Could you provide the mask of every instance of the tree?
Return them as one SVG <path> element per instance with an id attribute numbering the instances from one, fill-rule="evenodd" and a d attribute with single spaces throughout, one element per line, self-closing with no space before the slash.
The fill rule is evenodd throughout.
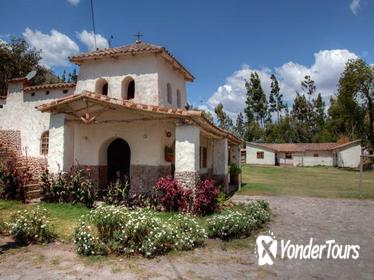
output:
<path id="1" fill-rule="evenodd" d="M 254 118 L 259 125 L 263 128 L 265 123 L 268 118 L 268 106 L 266 96 L 262 88 L 260 79 L 258 74 L 255 72 L 250 74 L 250 81 L 246 81 L 245 85 L 247 90 L 246 106 L 245 111 L 247 118 L 249 124 Z"/>
<path id="2" fill-rule="evenodd" d="M 233 124 L 233 123 L 230 117 L 225 113 L 223 109 L 223 105 L 221 103 L 217 105 L 214 110 L 217 117 L 219 123 L 218 126 L 223 129 L 230 131 L 232 130 Z"/>
<path id="3" fill-rule="evenodd" d="M 72 73 L 69 73 L 68 76 L 68 82 L 71 83 L 77 83 L 78 77 L 76 69 L 73 69 Z"/>
<path id="4" fill-rule="evenodd" d="M 209 121 L 213 123 L 214 121 L 213 117 L 210 111 L 203 110 L 202 112 L 205 118 L 209 120 Z"/>
<path id="5" fill-rule="evenodd" d="M 61 74 L 61 78 L 59 79 L 63 80 L 61 81 L 65 83 L 66 81 L 66 70 L 64 70 L 62 76 Z"/>
<path id="6" fill-rule="evenodd" d="M 367 64 L 363 59 L 354 59 L 348 61 L 344 70 L 339 80 L 338 87 L 338 98 L 341 96 L 351 103 L 353 101 L 364 113 L 364 118 L 366 135 L 362 135 L 363 138 L 367 138 L 371 147 L 374 147 L 374 106 L 374 66 Z M 353 120 L 354 123 L 360 120 Z M 349 105 L 354 107 L 354 103 Z"/>
<path id="7" fill-rule="evenodd" d="M 7 91 L 7 80 L 18 77 L 25 77 L 30 71 L 35 70 L 37 71 L 37 75 L 29 82 L 32 84 L 39 84 L 41 83 L 58 81 L 52 71 L 42 66 L 38 65 L 38 63 L 41 59 L 40 52 L 35 49 L 30 47 L 28 43 L 23 39 L 14 38 L 8 43 L 0 42 L 0 95 L 6 95 Z"/>
<path id="8" fill-rule="evenodd" d="M 280 117 L 280 113 L 284 108 L 285 110 L 286 106 L 283 101 L 283 96 L 280 92 L 280 89 L 278 81 L 274 74 L 272 74 L 271 77 L 271 90 L 269 98 L 269 111 L 272 112 L 276 112 L 277 114 L 277 122 L 279 122 Z"/>
<path id="9" fill-rule="evenodd" d="M 244 120 L 244 118 L 242 112 L 240 112 L 237 117 L 236 122 L 235 129 L 235 133 L 239 138 L 244 139 L 246 132 L 246 126 Z"/>

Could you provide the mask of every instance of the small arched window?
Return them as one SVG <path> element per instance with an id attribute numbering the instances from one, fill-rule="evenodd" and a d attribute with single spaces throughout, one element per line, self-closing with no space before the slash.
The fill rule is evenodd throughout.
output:
<path id="1" fill-rule="evenodd" d="M 49 131 L 47 131 L 43 133 L 41 137 L 41 154 L 44 155 L 48 155 L 49 147 Z"/>
<path id="2" fill-rule="evenodd" d="M 97 80 L 95 89 L 96 93 L 104 95 L 108 95 L 108 82 L 104 79 L 101 78 Z"/>
<path id="3" fill-rule="evenodd" d="M 167 86 L 167 102 L 170 104 L 172 104 L 172 91 L 170 83 L 168 83 Z"/>
<path id="4" fill-rule="evenodd" d="M 134 99 L 135 97 L 135 82 L 133 78 L 130 77 L 126 77 L 122 82 L 122 98 L 125 99 L 129 100 L 130 99 Z"/>
<path id="5" fill-rule="evenodd" d="M 177 107 L 180 108 L 182 107 L 182 98 L 180 90 L 178 88 L 176 95 L 177 93 Z"/>

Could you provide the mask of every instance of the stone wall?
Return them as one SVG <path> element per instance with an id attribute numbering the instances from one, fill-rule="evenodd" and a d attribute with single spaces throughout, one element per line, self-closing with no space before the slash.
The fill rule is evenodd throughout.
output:
<path id="1" fill-rule="evenodd" d="M 136 165 L 130 165 L 130 182 L 131 186 L 130 188 L 131 192 L 136 193 L 149 193 L 153 191 L 153 188 L 160 177 L 171 175 L 171 165 L 165 166 L 158 166 Z M 98 166 L 92 166 L 84 165 L 82 167 L 89 171 L 92 179 L 96 187 L 100 190 L 104 189 L 108 186 L 107 173 L 107 166 L 102 165 Z"/>
<path id="2" fill-rule="evenodd" d="M 198 172 L 190 171 L 182 171 L 180 172 L 175 172 L 174 178 L 176 179 L 176 180 L 182 187 L 187 188 L 194 190 L 196 186 L 200 179 L 200 175 Z"/>
<path id="3" fill-rule="evenodd" d="M 21 132 L 17 130 L 0 130 L 0 147 L 7 150 L 7 152 L 12 153 L 16 155 L 20 155 L 21 153 Z"/>

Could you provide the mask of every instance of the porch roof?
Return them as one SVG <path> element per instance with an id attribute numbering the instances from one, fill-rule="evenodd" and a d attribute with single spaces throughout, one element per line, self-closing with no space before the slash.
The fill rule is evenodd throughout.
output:
<path id="1" fill-rule="evenodd" d="M 91 92 L 85 91 L 81 93 L 68 96 L 37 106 L 36 109 L 42 112 L 48 112 L 57 114 L 61 113 L 69 115 L 81 120 L 86 123 L 93 123 L 96 121 L 94 116 L 90 116 L 89 111 L 96 109 L 95 113 L 98 114 L 108 110 L 122 109 L 122 110 L 138 112 L 153 116 L 167 117 L 189 123 L 194 123 L 199 126 L 205 131 L 214 135 L 227 138 L 230 143 L 239 145 L 242 141 L 231 133 L 216 126 L 205 117 L 202 111 L 194 110 L 189 110 L 163 107 L 159 106 L 135 103 L 131 101 L 113 98 Z"/>

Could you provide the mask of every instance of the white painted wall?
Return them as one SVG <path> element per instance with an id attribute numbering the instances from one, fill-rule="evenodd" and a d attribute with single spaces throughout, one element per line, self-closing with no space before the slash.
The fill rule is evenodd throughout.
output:
<path id="1" fill-rule="evenodd" d="M 65 136 L 64 134 L 65 132 L 64 126 L 65 122 L 65 114 L 58 114 L 56 115 L 52 115 L 51 118 L 49 130 L 49 142 L 48 163 L 48 167 L 51 173 L 56 173 L 60 171 L 68 171 L 70 167 L 65 166 L 64 158 Z"/>
<path id="2" fill-rule="evenodd" d="M 183 109 L 187 101 L 185 84 L 185 80 L 183 75 L 179 72 L 173 70 L 171 65 L 167 64 L 162 60 L 158 57 L 158 79 L 159 89 L 158 87 L 160 106 L 171 107 L 177 108 L 177 91 L 179 88 L 181 95 L 181 105 Z M 172 98 L 172 104 L 168 103 L 167 98 L 167 85 L 169 82 L 171 86 Z"/>
<path id="3" fill-rule="evenodd" d="M 173 71 L 171 66 L 162 59 L 153 54 L 151 55 L 144 55 L 128 56 L 117 58 L 105 58 L 93 61 L 87 61 L 81 64 L 76 89 L 76 93 L 80 93 L 85 90 L 94 92 L 96 87 L 97 80 L 101 78 L 105 79 L 108 83 L 108 96 L 119 99 L 122 98 L 122 81 L 129 77 L 133 78 L 135 82 L 135 95 L 134 102 L 139 103 L 153 105 L 158 105 L 170 107 L 177 107 L 177 98 L 176 93 L 179 88 L 182 98 L 182 105 L 186 103 L 186 99 L 185 80 L 183 75 L 179 72 Z M 167 83 L 170 83 L 172 90 L 172 104 L 167 103 L 166 92 Z"/>
<path id="4" fill-rule="evenodd" d="M 157 120 L 149 121 L 138 121 L 126 123 L 107 123 L 86 125 L 86 124 L 76 122 L 73 124 L 74 128 L 74 160 L 83 165 L 107 165 L 107 149 L 111 142 L 117 138 L 121 138 L 129 144 L 131 152 L 131 165 L 148 165 L 152 166 L 167 165 L 171 164 L 165 161 L 164 156 L 164 151 L 165 145 L 171 145 L 175 138 L 175 125 L 167 121 Z M 100 116 L 99 120 L 117 120 L 121 119 L 126 120 L 130 118 L 136 118 L 137 114 L 133 113 L 117 112 L 111 111 Z M 170 138 L 166 136 L 166 131 L 169 131 L 173 134 Z"/>
<path id="5" fill-rule="evenodd" d="M 304 153 L 304 155 L 303 162 L 304 166 L 319 166 L 317 165 L 324 166 L 334 166 L 334 161 L 333 152 L 331 151 L 308 151 Z M 314 154 L 318 154 L 318 157 L 314 157 Z"/>
<path id="6" fill-rule="evenodd" d="M 41 90 L 35 91 L 35 96 L 31 96 L 31 93 L 24 93 L 23 90 L 22 83 L 9 83 L 8 94 L 6 102 L 0 110 L 0 130 L 2 129 L 21 130 L 21 142 L 23 153 L 25 153 L 25 147 L 29 156 L 41 156 L 41 151 L 40 142 L 42 133 L 48 130 L 50 125 L 50 113 L 42 113 L 35 109 L 36 106 L 72 94 L 74 89 L 69 89 L 68 93 L 64 94 L 63 89 L 49 90 L 50 94 L 46 95 L 46 90 Z"/>
<path id="7" fill-rule="evenodd" d="M 228 173 L 228 142 L 226 138 L 222 139 L 218 139 L 214 140 L 213 147 L 213 161 L 214 159 L 213 166 L 213 174 L 216 175 L 227 175 Z"/>
<path id="8" fill-rule="evenodd" d="M 200 140 L 200 128 L 196 126 L 181 125 L 176 127 L 176 134 L 175 157 L 175 172 L 198 172 L 200 168 L 199 169 L 200 156 L 199 158 Z"/>
<path id="9" fill-rule="evenodd" d="M 294 157 L 295 153 L 292 153 L 292 158 L 290 159 L 291 158 L 286 158 L 286 153 L 277 153 L 278 159 L 280 165 L 295 165 L 294 162 Z"/>
<path id="10" fill-rule="evenodd" d="M 337 151 L 337 166 L 340 167 L 356 168 L 359 167 L 360 161 L 361 150 L 362 148 L 360 144 L 359 143 L 357 144 L 353 144 L 342 148 Z"/>
<path id="11" fill-rule="evenodd" d="M 275 154 L 273 151 L 258 147 L 247 143 L 246 150 L 246 155 L 247 153 L 246 159 L 246 163 L 249 164 L 258 164 L 271 165 L 275 165 Z M 257 152 L 264 152 L 264 158 L 262 159 L 257 159 Z"/>

